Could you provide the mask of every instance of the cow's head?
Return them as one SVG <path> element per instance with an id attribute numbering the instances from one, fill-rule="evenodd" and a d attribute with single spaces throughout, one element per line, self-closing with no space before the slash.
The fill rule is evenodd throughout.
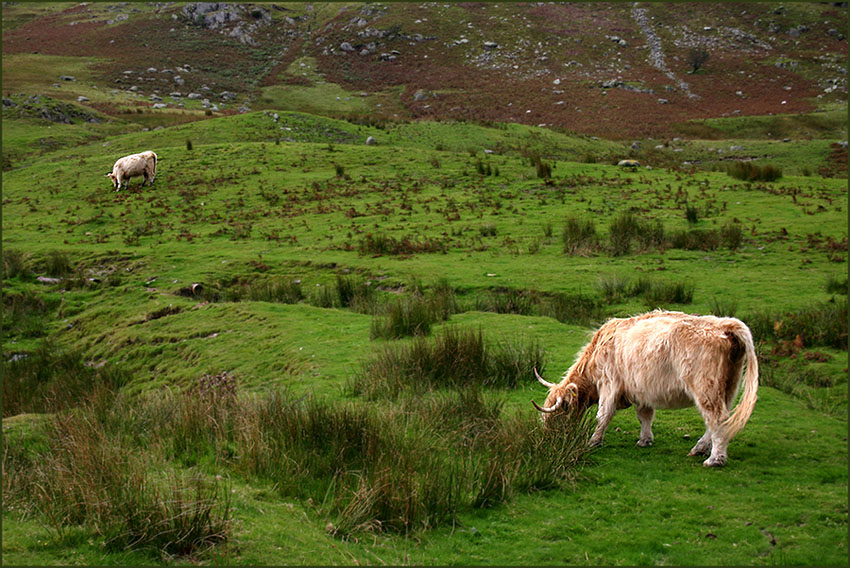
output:
<path id="1" fill-rule="evenodd" d="M 534 407 L 542 413 L 542 417 L 544 421 L 553 413 L 565 412 L 569 411 L 577 406 L 579 390 L 577 385 L 571 382 L 564 384 L 556 384 L 548 382 L 539 375 L 536 369 L 534 369 L 535 376 L 540 383 L 549 388 L 549 392 L 543 407 L 539 406 L 536 402 L 532 400 Z"/>
<path id="2" fill-rule="evenodd" d="M 118 188 L 118 181 L 117 176 L 113 173 L 109 172 L 111 173 L 106 174 L 106 177 L 110 178 L 111 181 L 114 189 Z"/>

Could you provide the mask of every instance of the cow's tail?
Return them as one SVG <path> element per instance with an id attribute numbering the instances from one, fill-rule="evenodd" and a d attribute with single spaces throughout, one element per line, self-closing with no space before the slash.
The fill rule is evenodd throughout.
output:
<path id="1" fill-rule="evenodd" d="M 758 380 L 759 374 L 758 363 L 751 333 L 748 327 L 739 320 L 731 318 L 731 323 L 727 329 L 740 343 L 744 347 L 746 359 L 746 369 L 743 379 L 743 391 L 739 403 L 732 413 L 723 424 L 723 428 L 727 440 L 731 439 L 745 426 L 751 415 L 757 400 Z"/>

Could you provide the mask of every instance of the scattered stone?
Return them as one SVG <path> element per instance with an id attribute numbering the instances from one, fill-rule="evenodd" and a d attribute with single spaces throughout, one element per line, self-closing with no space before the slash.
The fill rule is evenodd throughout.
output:
<path id="1" fill-rule="evenodd" d="M 201 99 L 202 97 L 202 95 L 198 93 L 189 93 L 187 96 L 188 99 Z"/>
<path id="2" fill-rule="evenodd" d="M 375 139 L 372 136 L 368 136 L 365 142 L 367 146 L 368 145 L 376 145 L 377 143 Z"/>
<path id="3" fill-rule="evenodd" d="M 348 42 L 343 42 L 340 44 L 340 48 L 342 51 L 349 52 L 354 52 L 355 50 L 353 46 Z"/>
<path id="4" fill-rule="evenodd" d="M 75 81 L 75 77 L 66 75 L 62 75 L 61 77 L 60 75 L 60 79 L 64 81 Z"/>
<path id="5" fill-rule="evenodd" d="M 499 45 L 495 42 L 491 41 L 485 41 L 483 45 L 485 49 L 489 50 L 496 49 Z"/>
<path id="6" fill-rule="evenodd" d="M 77 99 L 78 102 L 89 102 L 89 99 L 86 97 L 82 95 L 79 95 Z"/>
<path id="7" fill-rule="evenodd" d="M 155 103 L 152 108 L 155 109 L 167 108 L 168 105 L 165 103 Z"/>

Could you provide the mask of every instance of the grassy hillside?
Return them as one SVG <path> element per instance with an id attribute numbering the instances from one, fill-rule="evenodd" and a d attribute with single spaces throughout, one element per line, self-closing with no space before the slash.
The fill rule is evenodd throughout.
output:
<path id="1" fill-rule="evenodd" d="M 382 563 L 836 563 L 846 556 L 846 276 L 846 185 L 845 180 L 788 174 L 773 182 L 737 180 L 723 171 L 621 170 L 611 164 L 621 145 L 516 125 L 433 122 L 369 126 L 304 114 L 270 110 L 100 138 L 94 144 L 71 138 L 66 149 L 32 151 L 14 118 L 3 126 L 20 154 L 3 176 L 4 334 L 4 563 L 230 563 Z M 759 344 L 763 383 L 753 420 L 731 444 L 729 467 L 709 472 L 685 454 L 702 427 L 695 409 L 658 414 L 655 448 L 634 447 L 638 424 L 629 410 L 617 415 L 604 447 L 592 453 L 542 440 L 529 399 L 543 400 L 530 366 L 553 378 L 565 370 L 596 322 L 657 307 L 738 316 L 750 325 Z M 185 507 L 202 506 L 211 521 L 188 548 L 158 538 L 143 525 L 102 510 L 71 517 L 56 492 L 79 482 L 50 474 L 59 466 L 82 472 L 93 466 L 83 445 L 103 439 L 115 455 L 137 456 L 141 462 L 118 459 L 109 470 L 120 488 L 139 475 L 147 487 L 128 508 L 172 524 L 176 518 L 156 508 L 159 482 Z M 366 372 L 382 354 L 419 341 L 434 345 L 453 330 L 481 330 L 488 366 L 507 357 L 514 370 L 498 385 L 489 375 L 418 392 L 363 391 Z M 323 473 L 327 459 L 275 440 L 286 431 L 274 408 L 290 408 L 312 429 L 332 416 L 343 442 L 356 433 L 371 444 L 365 464 L 342 448 L 335 474 Z M 102 175 L 116 157 L 143 148 L 156 150 L 160 159 L 155 185 L 114 192 Z M 425 306 L 426 339 L 381 339 L 396 306 Z M 576 241 L 575 221 L 592 224 L 597 238 Z M 50 507 L 35 507 L 33 487 L 47 487 Z M 429 490 L 456 497 L 444 504 L 428 501 Z M 121 502 L 108 483 L 91 487 Z M 398 430 L 391 456 L 383 433 Z M 580 425 L 559 439 L 583 440 Z M 77 451 L 63 442 L 73 430 Z M 385 459 L 408 466 L 381 469 Z"/>
<path id="2" fill-rule="evenodd" d="M 2 351 L 3 483 L 2 562 L 11 565 L 553 564 L 822 565 L 847 564 L 847 7 L 841 3 L 449 3 L 8 3 L 3 4 L 2 211 Z M 753 330 L 760 365 L 759 399 L 749 423 L 730 444 L 728 466 L 710 470 L 686 453 L 705 428 L 696 409 L 658 412 L 653 448 L 636 447 L 639 424 L 631 409 L 617 414 L 600 449 L 586 446 L 595 408 L 543 428 L 531 403 L 546 396 L 533 371 L 555 381 L 600 323 L 657 308 L 739 317 Z M 118 157 L 148 149 L 159 155 L 156 182 L 115 192 L 105 175 Z M 695 47 L 710 56 L 697 71 L 688 62 Z M 616 166 L 625 157 L 641 162 L 634 170 Z"/>

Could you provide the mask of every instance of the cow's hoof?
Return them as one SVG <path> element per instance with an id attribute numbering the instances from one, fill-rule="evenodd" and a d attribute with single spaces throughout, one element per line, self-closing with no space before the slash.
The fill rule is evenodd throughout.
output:
<path id="1" fill-rule="evenodd" d="M 589 442 L 589 446 L 592 448 L 597 448 L 602 446 L 602 441 L 600 440 L 592 440 Z"/>
<path id="2" fill-rule="evenodd" d="M 649 447 L 653 445 L 653 440 L 647 440 L 639 439 L 637 442 L 637 446 L 642 447 Z"/>
<path id="3" fill-rule="evenodd" d="M 709 455 L 710 446 L 703 447 L 695 446 L 689 452 L 688 456 L 694 456 Z"/>
<path id="4" fill-rule="evenodd" d="M 727 461 L 725 456 L 720 456 L 722 457 L 712 458 L 706 459 L 703 463 L 703 467 L 720 467 L 725 466 Z"/>

